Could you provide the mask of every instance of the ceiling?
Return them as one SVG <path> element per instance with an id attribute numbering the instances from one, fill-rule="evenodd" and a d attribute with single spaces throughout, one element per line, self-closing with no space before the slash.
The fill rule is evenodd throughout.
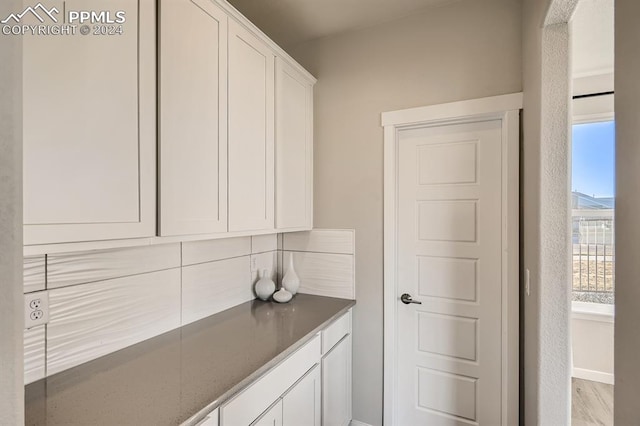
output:
<path id="1" fill-rule="evenodd" d="M 344 32 L 349 30 L 371 26 L 415 13 L 419 10 L 458 0 L 227 0 L 279 45 L 285 48 L 303 42 Z"/>

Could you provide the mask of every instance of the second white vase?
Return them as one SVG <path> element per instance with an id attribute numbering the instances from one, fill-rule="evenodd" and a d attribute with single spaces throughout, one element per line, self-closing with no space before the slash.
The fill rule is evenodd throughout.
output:
<path id="1" fill-rule="evenodd" d="M 289 292 L 293 295 L 297 294 L 300 284 L 300 280 L 294 268 L 293 259 L 293 253 L 290 253 L 289 266 L 287 271 L 282 281 L 282 286 Z"/>
<path id="2" fill-rule="evenodd" d="M 260 279 L 256 283 L 254 288 L 256 294 L 261 300 L 266 301 L 270 298 L 275 291 L 275 284 L 272 279 L 268 276 L 266 268 L 260 271 Z"/>

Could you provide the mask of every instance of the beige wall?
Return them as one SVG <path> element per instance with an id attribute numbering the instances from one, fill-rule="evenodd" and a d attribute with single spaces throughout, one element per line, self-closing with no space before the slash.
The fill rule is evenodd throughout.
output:
<path id="1" fill-rule="evenodd" d="M 640 424 L 640 412 L 638 408 L 638 399 L 640 395 L 640 369 L 637 364 L 640 354 L 640 265 L 637 258 L 640 253 L 640 227 L 638 223 L 638 213 L 640 209 L 640 198 L 637 193 L 640 180 L 640 85 L 637 80 L 640 75 L 640 27 L 637 20 L 640 15 L 640 2 L 636 0 L 615 0 L 615 54 L 616 166 L 616 295 L 615 352 L 615 425 Z"/>
<path id="2" fill-rule="evenodd" d="M 22 80 L 21 75 L 22 67 L 21 38 L 11 36 L 0 36 L 0 142 L 0 425 L 19 425 L 24 423 L 23 407 L 24 395 L 23 391 L 22 328 L 22 171 Z M 13 12 L 18 12 L 23 8 L 21 0 L 3 0 L 0 4 L 0 16 L 4 17 Z"/>
<path id="3" fill-rule="evenodd" d="M 380 112 L 419 106 L 519 92 L 522 88 L 521 0 L 464 0 L 385 24 L 307 43 L 290 50 L 291 54 L 318 78 L 315 94 L 315 228 L 356 228 L 356 289 L 357 303 L 354 319 L 354 358 L 353 385 L 354 419 L 373 425 L 382 425 L 383 275 L 383 133 L 380 123 Z"/>
<path id="4" fill-rule="evenodd" d="M 541 118 L 542 40 L 542 23 L 546 7 L 541 0 L 524 0 L 523 5 L 523 89 L 524 95 L 521 182 L 522 193 L 521 232 L 521 249 L 522 267 L 530 270 L 531 284 L 531 292 L 529 296 L 521 295 L 521 320 L 521 415 L 525 425 L 538 425 L 538 389 L 539 355 L 538 342 L 539 338 L 538 315 L 540 300 L 539 286 L 535 285 L 538 281 L 540 233 L 539 228 L 540 215 L 538 206 L 540 201 L 539 183 L 540 175 L 540 122 Z"/>

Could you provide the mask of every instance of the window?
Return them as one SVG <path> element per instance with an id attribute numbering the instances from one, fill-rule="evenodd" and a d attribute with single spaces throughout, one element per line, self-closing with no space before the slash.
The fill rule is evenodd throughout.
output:
<path id="1" fill-rule="evenodd" d="M 613 120 L 580 122 L 574 119 L 572 147 L 572 233 L 573 255 L 572 294 L 573 301 L 610 304 L 614 303 L 615 278 L 614 273 L 615 250 L 614 219 L 615 175 L 615 124 Z"/>

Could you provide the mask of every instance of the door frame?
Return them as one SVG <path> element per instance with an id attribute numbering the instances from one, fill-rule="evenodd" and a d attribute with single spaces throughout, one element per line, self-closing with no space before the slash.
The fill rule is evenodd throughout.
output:
<path id="1" fill-rule="evenodd" d="M 502 297 L 507 302 L 502 304 L 502 356 L 507 361 L 502 363 L 502 426 L 517 424 L 519 415 L 519 203 L 520 113 L 523 103 L 523 93 L 515 93 L 506 95 L 393 111 L 382 113 L 382 125 L 384 129 L 384 328 L 384 371 L 383 386 L 384 392 L 383 419 L 386 426 L 396 426 L 397 373 L 396 366 L 398 344 L 396 335 L 398 287 L 397 276 L 398 159 L 399 131 L 406 128 L 470 123 L 491 120 L 500 120 L 502 124 L 502 204 L 501 208 L 502 224 Z"/>

